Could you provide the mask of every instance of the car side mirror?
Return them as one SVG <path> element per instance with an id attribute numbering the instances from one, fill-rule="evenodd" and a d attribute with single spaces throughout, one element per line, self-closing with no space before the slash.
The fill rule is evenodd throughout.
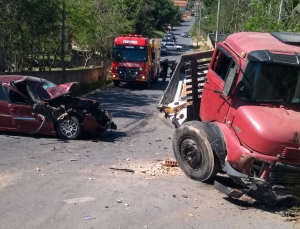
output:
<path id="1" fill-rule="evenodd" d="M 226 79 L 225 84 L 223 89 L 223 93 L 226 97 L 227 96 L 232 92 L 234 85 L 235 80 L 237 75 L 236 67 L 234 68 L 230 68 L 228 75 Z"/>

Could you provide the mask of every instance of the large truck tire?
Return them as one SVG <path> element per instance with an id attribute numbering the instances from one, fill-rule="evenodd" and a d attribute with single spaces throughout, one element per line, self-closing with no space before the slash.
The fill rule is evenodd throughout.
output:
<path id="1" fill-rule="evenodd" d="M 179 166 L 189 178 L 200 181 L 205 182 L 212 180 L 219 171 L 220 169 L 220 163 L 217 156 L 215 156 L 205 133 L 203 124 L 198 121 L 191 121 L 183 124 L 175 131 L 172 139 L 173 151 L 176 159 Z"/>

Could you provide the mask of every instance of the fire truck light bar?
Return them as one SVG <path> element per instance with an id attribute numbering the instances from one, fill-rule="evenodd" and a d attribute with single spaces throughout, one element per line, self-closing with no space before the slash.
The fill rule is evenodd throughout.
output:
<path id="1" fill-rule="evenodd" d="M 123 34 L 120 36 L 125 37 L 142 37 L 142 35 L 134 34 Z"/>

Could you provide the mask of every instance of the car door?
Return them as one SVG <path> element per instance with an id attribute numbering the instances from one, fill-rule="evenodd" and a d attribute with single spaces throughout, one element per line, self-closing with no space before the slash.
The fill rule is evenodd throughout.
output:
<path id="1" fill-rule="evenodd" d="M 22 132 L 33 132 L 37 130 L 41 125 L 42 121 L 38 119 L 36 119 L 33 113 L 32 102 L 31 104 L 30 99 L 27 98 L 19 92 L 12 87 L 5 85 L 4 88 L 8 96 L 8 98 L 9 102 L 8 107 L 10 114 L 12 117 L 12 128 L 16 129 Z M 45 131 L 50 130 L 50 126 L 48 125 L 43 125 L 43 127 L 41 131 Z"/>
<path id="2" fill-rule="evenodd" d="M 167 48 L 171 50 L 175 50 L 175 48 L 173 47 L 175 47 L 174 44 L 175 43 L 168 43 L 168 44 Z"/>
<path id="3" fill-rule="evenodd" d="M 12 128 L 12 116 L 9 109 L 9 104 L 8 99 L 4 91 L 2 83 L 0 83 L 0 129 L 3 130 L 8 130 Z"/>
<path id="4" fill-rule="evenodd" d="M 204 85 L 204 89 L 201 100 L 200 116 L 201 120 L 206 121 L 218 121 L 224 123 L 226 120 L 227 114 L 231 103 L 230 98 L 223 94 L 223 89 L 230 69 L 235 67 L 236 63 L 235 59 L 231 55 L 227 50 L 220 45 L 217 49 L 212 61 L 208 70 L 207 77 L 206 81 Z"/>

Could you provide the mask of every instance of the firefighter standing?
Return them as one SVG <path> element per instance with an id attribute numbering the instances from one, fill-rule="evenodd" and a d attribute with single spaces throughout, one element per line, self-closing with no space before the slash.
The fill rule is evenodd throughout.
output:
<path id="1" fill-rule="evenodd" d="M 162 69 L 161 74 L 162 79 L 163 77 L 163 81 L 166 81 L 167 74 L 169 66 L 168 59 L 165 59 L 161 64 Z"/>

